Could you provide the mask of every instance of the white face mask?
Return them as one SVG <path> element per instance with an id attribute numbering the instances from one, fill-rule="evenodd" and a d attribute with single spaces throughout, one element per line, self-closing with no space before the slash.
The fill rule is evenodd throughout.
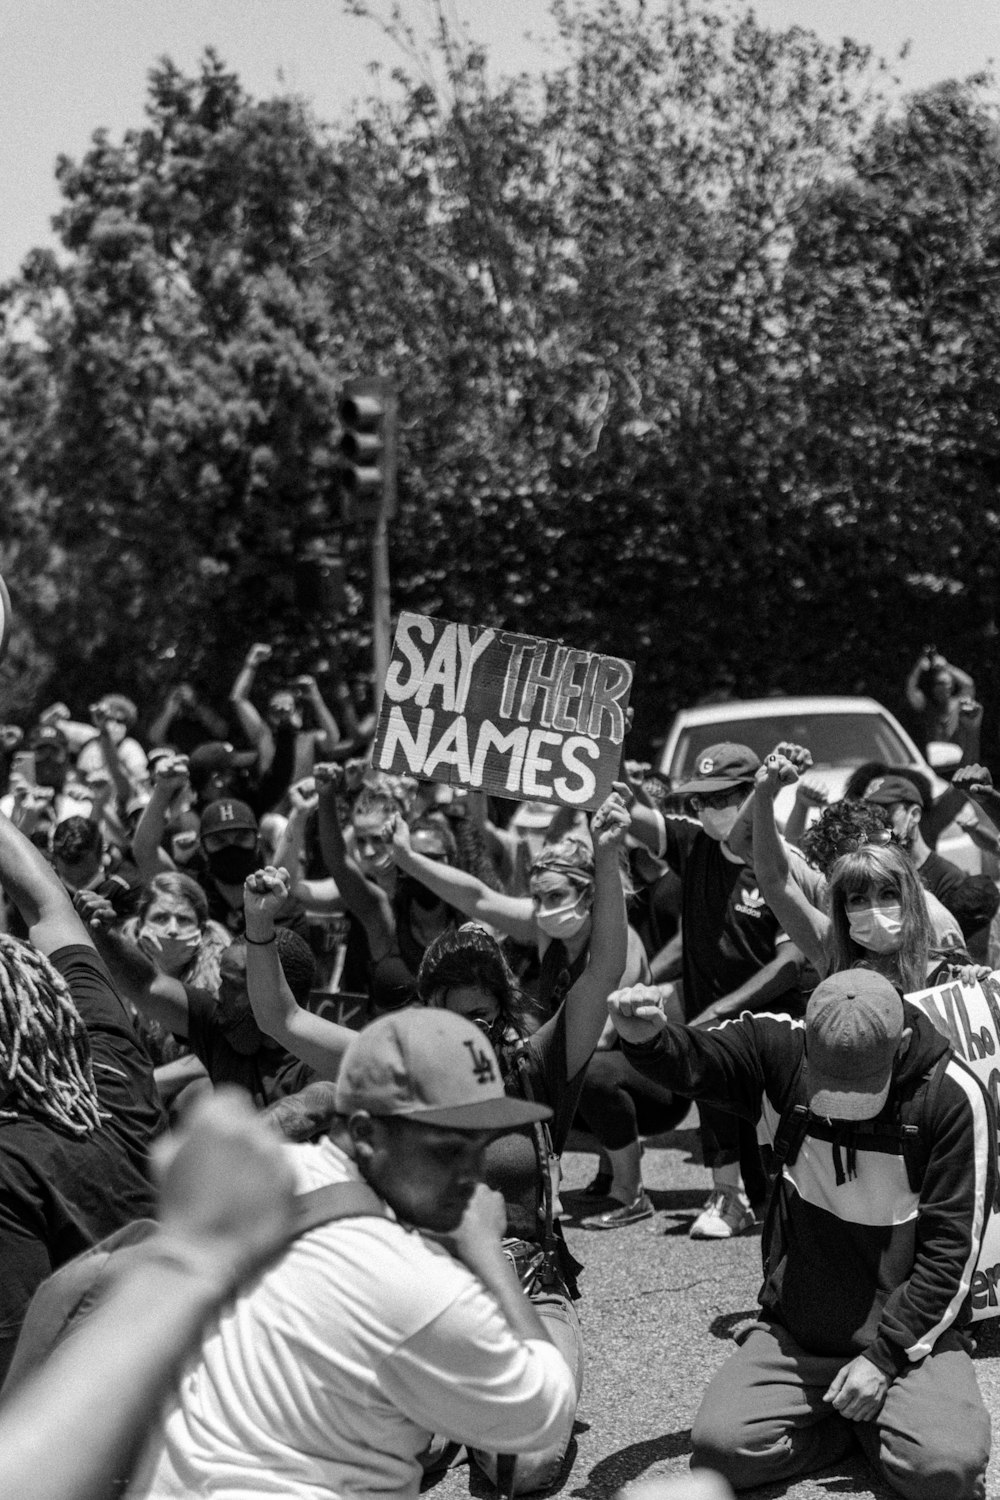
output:
<path id="1" fill-rule="evenodd" d="M 139 935 L 143 945 L 161 971 L 172 975 L 182 971 L 192 960 L 199 946 L 201 939 L 200 933 L 186 934 L 182 936 L 163 934 L 148 926 L 143 926 Z"/>
<path id="2" fill-rule="evenodd" d="M 703 808 L 699 810 L 698 817 L 703 829 L 709 837 L 716 841 L 721 842 L 725 841 L 733 830 L 739 814 L 740 808 L 736 807 L 718 809 L 712 808 Z"/>
<path id="3" fill-rule="evenodd" d="M 860 909 L 848 912 L 849 932 L 854 941 L 873 952 L 884 953 L 896 951 L 900 948 L 902 932 L 902 909 L 900 904 Z"/>
<path id="4" fill-rule="evenodd" d="M 589 912 L 579 912 L 580 898 L 564 907 L 539 912 L 535 915 L 538 926 L 543 933 L 553 939 L 567 941 L 579 933 L 588 919 Z"/>

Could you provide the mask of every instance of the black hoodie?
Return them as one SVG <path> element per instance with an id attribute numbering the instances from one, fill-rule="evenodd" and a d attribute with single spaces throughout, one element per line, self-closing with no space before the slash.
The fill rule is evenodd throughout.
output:
<path id="1" fill-rule="evenodd" d="M 913 1098 L 950 1044 L 918 1009 L 904 1001 L 905 1024 L 914 1031 L 907 1053 L 897 1064 L 887 1102 L 877 1119 L 855 1128 L 810 1116 L 803 1141 L 783 1168 L 772 1191 L 763 1237 L 764 1281 L 759 1297 L 764 1316 L 784 1326 L 805 1351 L 848 1359 L 862 1353 L 890 1377 L 928 1353 L 943 1330 L 968 1320 L 970 1288 L 993 1187 L 992 1124 L 983 1092 L 974 1078 L 952 1059 L 937 1087 Z M 803 1076 L 805 1024 L 785 1016 L 748 1014 L 707 1029 L 670 1026 L 646 1045 L 624 1044 L 624 1051 L 635 1068 L 664 1086 L 718 1106 L 756 1123 L 763 1144 L 773 1143 L 784 1110 L 807 1102 Z M 918 1125 L 925 1165 L 919 1191 L 911 1187 L 902 1150 L 901 1123 Z"/>

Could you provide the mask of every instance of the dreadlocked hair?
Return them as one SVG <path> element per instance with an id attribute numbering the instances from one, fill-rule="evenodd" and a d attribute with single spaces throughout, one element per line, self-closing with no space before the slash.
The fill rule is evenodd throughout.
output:
<path id="1" fill-rule="evenodd" d="M 38 949 L 0 933 L 0 1100 L 14 1107 L 0 1109 L 0 1118 L 13 1119 L 21 1112 L 43 1117 L 79 1138 L 98 1128 L 105 1117 L 100 1108 L 93 1074 L 88 1033 L 63 977 Z"/>

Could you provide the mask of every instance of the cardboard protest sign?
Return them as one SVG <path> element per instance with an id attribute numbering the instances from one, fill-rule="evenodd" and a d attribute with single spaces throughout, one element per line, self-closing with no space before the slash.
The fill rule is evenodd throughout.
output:
<path id="1" fill-rule="evenodd" d="M 540 638 L 406 613 L 400 615 L 386 681 L 373 752 L 373 764 L 383 770 L 452 784 L 518 800 L 540 800 L 590 810 L 600 806 L 617 779 L 633 672 L 631 663 Z"/>
<path id="2" fill-rule="evenodd" d="M 1000 1106 L 1000 973 L 995 973 L 973 986 L 966 986 L 957 981 L 906 997 L 929 1017 L 938 1029 L 952 1041 L 956 1052 L 977 1075 L 992 1098 L 995 1107 Z M 978 1262 L 972 1283 L 972 1317 L 974 1321 L 1000 1316 L 1000 1202 L 994 1202 L 988 1215 Z"/>

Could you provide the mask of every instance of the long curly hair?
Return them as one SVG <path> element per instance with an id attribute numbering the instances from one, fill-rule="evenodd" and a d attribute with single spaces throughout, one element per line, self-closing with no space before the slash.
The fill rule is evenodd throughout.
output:
<path id="1" fill-rule="evenodd" d="M 5 934 L 0 939 L 0 1118 L 12 1119 L 23 1113 L 39 1117 L 79 1138 L 99 1128 L 106 1115 L 101 1111 L 92 1068 L 89 1036 L 64 978 L 40 951 Z"/>
<path id="2" fill-rule="evenodd" d="M 841 857 L 833 867 L 830 877 L 830 914 L 832 922 L 833 959 L 832 973 L 864 964 L 882 973 L 907 994 L 926 987 L 930 938 L 930 925 L 922 886 L 911 862 L 896 845 L 866 845 Z M 902 934 L 899 948 L 891 953 L 876 954 L 858 944 L 851 936 L 847 911 L 847 899 L 853 895 L 867 895 L 873 887 L 886 886 L 894 892 L 902 909 Z"/>

